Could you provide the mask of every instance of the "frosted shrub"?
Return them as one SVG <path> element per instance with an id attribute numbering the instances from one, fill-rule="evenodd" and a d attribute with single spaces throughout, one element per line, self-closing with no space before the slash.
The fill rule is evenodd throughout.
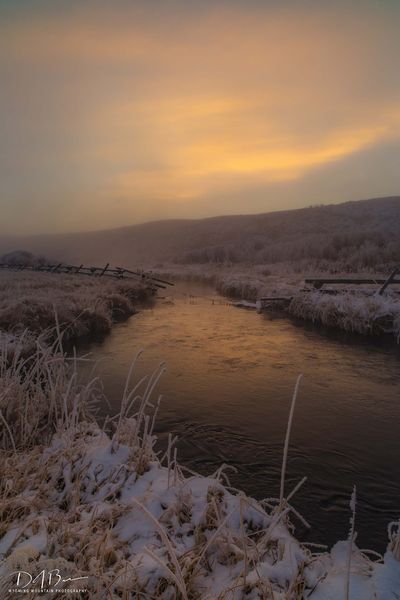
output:
<path id="1" fill-rule="evenodd" d="M 325 326 L 341 329 L 345 331 L 363 334 L 376 335 L 383 333 L 391 333 L 398 337 L 400 330 L 400 300 L 397 296 L 383 295 L 367 295 L 361 292 L 357 293 L 339 293 L 334 295 L 308 291 L 294 295 L 289 307 L 289 313 L 296 317 L 320 323 Z"/>

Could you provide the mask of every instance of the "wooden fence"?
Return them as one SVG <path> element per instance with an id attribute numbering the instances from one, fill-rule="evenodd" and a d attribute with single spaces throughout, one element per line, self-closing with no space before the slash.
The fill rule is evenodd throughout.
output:
<path id="1" fill-rule="evenodd" d="M 314 277 L 305 279 L 305 284 L 312 286 L 312 289 L 324 294 L 336 294 L 345 291 L 355 292 L 347 288 L 324 288 L 323 286 L 327 284 L 344 286 L 353 285 L 372 285 L 379 286 L 378 288 L 365 290 L 365 293 L 371 295 L 375 293 L 381 296 L 389 286 L 400 284 L 400 278 L 395 277 L 400 274 L 400 267 L 396 267 L 386 279 L 380 278 L 357 278 L 353 277 L 345 278 L 332 278 Z M 292 296 L 271 296 L 267 297 L 262 297 L 257 300 L 256 307 L 258 311 L 265 309 L 271 309 L 286 310 L 292 300 Z M 299 290 L 306 293 L 311 291 L 310 288 L 304 288 Z M 400 293 L 397 288 L 396 293 Z"/>
<path id="2" fill-rule="evenodd" d="M 325 292 L 332 292 L 335 290 L 328 290 L 322 289 L 325 284 L 338 285 L 379 285 L 378 294 L 382 295 L 386 288 L 391 285 L 400 284 L 400 279 L 395 278 L 400 272 L 400 267 L 396 267 L 386 279 L 376 278 L 324 278 L 318 277 L 305 279 L 305 283 L 312 285 L 316 289 Z"/>
<path id="3" fill-rule="evenodd" d="M 139 280 L 155 287 L 164 289 L 168 286 L 173 286 L 174 284 L 168 281 L 155 277 L 149 272 L 138 270 L 134 271 L 123 267 L 115 267 L 111 268 L 108 262 L 104 267 L 86 266 L 82 264 L 78 266 L 60 263 L 56 264 L 33 265 L 25 264 L 0 263 L 0 270 L 42 272 L 63 274 L 75 274 L 99 277 L 110 277 L 118 279 L 130 279 Z"/>

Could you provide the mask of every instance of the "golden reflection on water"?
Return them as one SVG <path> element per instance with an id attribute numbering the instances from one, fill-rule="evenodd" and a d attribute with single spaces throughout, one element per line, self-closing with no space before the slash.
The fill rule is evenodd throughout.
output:
<path id="1" fill-rule="evenodd" d="M 336 528 L 347 523 L 347 497 L 354 483 L 358 485 L 360 501 L 358 520 L 360 528 L 384 543 L 386 522 L 398 517 L 397 505 L 400 483 L 393 475 L 397 470 L 400 442 L 395 424 L 400 422 L 399 385 L 399 356 L 395 348 L 325 335 L 312 327 L 298 326 L 283 318 L 274 318 L 231 306 L 206 286 L 179 284 L 169 299 L 158 300 L 154 309 L 146 309 L 126 322 L 118 325 L 106 340 L 91 350 L 93 358 L 102 360 L 100 370 L 105 380 L 105 389 L 111 400 L 113 413 L 118 411 L 120 394 L 133 356 L 140 347 L 144 350 L 136 377 L 152 371 L 160 361 L 167 361 L 167 371 L 157 389 L 163 396 L 159 419 L 159 430 L 177 432 L 181 439 L 179 455 L 193 467 L 207 472 L 224 461 L 239 467 L 238 484 L 257 497 L 268 496 L 278 481 L 282 447 L 291 397 L 298 373 L 303 373 L 291 440 L 289 476 L 294 483 L 304 475 L 310 477 L 305 491 L 299 494 L 298 501 L 316 527 L 316 531 L 335 539 Z M 336 524 L 327 525 L 326 515 L 334 511 Z M 376 519 L 376 511 L 381 512 L 381 518 Z"/>

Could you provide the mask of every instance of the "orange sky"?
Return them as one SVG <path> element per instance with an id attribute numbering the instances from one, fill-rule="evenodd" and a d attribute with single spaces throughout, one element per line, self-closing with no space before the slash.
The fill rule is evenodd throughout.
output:
<path id="1" fill-rule="evenodd" d="M 400 145 L 400 8 L 397 2 L 327 2 L 308 0 L 286 1 L 184 1 L 174 0 L 95 2 L 44 2 L 18 4 L 0 0 L 0 73 L 3 84 L 0 94 L 1 137 L 0 152 L 2 231 L 23 232 L 64 231 L 104 228 L 161 218 L 198 217 L 218 214 L 257 212 L 400 193 L 398 161 Z"/>

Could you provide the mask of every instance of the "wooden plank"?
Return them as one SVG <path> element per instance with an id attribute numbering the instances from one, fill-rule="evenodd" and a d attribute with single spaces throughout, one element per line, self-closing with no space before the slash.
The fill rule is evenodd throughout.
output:
<path id="1" fill-rule="evenodd" d="M 259 300 L 263 302 L 276 301 L 291 301 L 292 299 L 292 297 L 286 296 L 284 297 L 275 296 L 271 297 L 261 297 Z"/>
<path id="2" fill-rule="evenodd" d="M 99 275 L 100 277 L 104 275 L 104 274 L 107 270 L 109 266 L 109 263 L 107 263 L 102 271 Z"/>
<path id="3" fill-rule="evenodd" d="M 125 272 L 135 275 L 142 278 L 146 277 L 147 278 L 160 283 L 171 286 L 174 286 L 174 284 L 165 280 L 158 278 L 152 276 L 151 274 L 143 272 L 143 273 L 136 272 L 131 270 L 119 267 L 116 267 L 117 269 L 122 270 Z"/>
<path id="4" fill-rule="evenodd" d="M 310 290 L 310 288 L 301 288 L 298 292 L 305 293 L 309 293 L 313 291 L 317 291 L 322 294 L 329 295 L 337 295 L 345 292 L 347 294 L 355 294 L 359 295 L 361 294 L 368 295 L 372 295 L 376 293 L 376 289 L 367 289 L 345 288 L 347 289 L 341 288 L 324 288 L 320 289 Z M 391 291 L 395 294 L 400 294 L 400 290 L 395 288 Z"/>
<path id="5" fill-rule="evenodd" d="M 374 279 L 370 278 L 306 278 L 305 283 L 313 285 L 316 289 L 320 289 L 324 284 L 334 284 L 332 285 L 340 284 L 344 285 L 348 284 L 361 285 L 382 285 L 386 283 L 387 279 L 378 278 Z M 393 277 L 389 283 L 392 284 L 400 284 L 400 279 L 395 279 L 393 275 Z"/>
<path id="6" fill-rule="evenodd" d="M 256 301 L 256 308 L 259 313 L 264 309 L 268 309 L 283 310 L 287 309 L 293 297 L 281 297 L 275 296 L 273 297 L 262 297 Z"/>
<path id="7" fill-rule="evenodd" d="M 390 284 L 395 283 L 396 283 L 395 278 L 399 270 L 399 269 L 397 266 L 389 276 L 380 289 L 379 288 L 378 295 L 382 295 L 385 290 Z"/>

